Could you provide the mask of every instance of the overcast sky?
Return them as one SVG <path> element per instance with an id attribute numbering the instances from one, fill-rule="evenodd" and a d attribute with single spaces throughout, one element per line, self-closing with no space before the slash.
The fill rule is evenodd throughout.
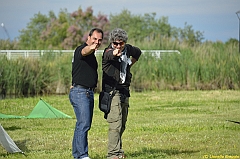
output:
<path id="1" fill-rule="evenodd" d="M 39 12 L 42 14 L 47 15 L 50 10 L 54 11 L 56 15 L 59 13 L 60 9 L 66 9 L 70 13 L 77 10 L 80 6 L 85 11 L 87 7 L 92 6 L 95 16 L 100 12 L 106 15 L 121 13 L 123 9 L 128 9 L 133 15 L 142 15 L 145 13 L 156 13 L 156 17 L 159 18 L 163 16 L 168 17 L 169 23 L 171 26 L 183 28 L 185 23 L 192 25 L 194 30 L 203 32 L 205 40 L 215 41 L 219 40 L 225 42 L 231 38 L 238 39 L 239 24 L 239 20 L 236 14 L 236 12 L 240 10 L 240 0 L 123 0 L 119 1 L 109 0 L 0 0 L 0 39 L 5 39 L 9 38 L 4 29 L 8 32 L 11 40 L 19 36 L 19 30 L 24 29 L 33 17 Z"/>

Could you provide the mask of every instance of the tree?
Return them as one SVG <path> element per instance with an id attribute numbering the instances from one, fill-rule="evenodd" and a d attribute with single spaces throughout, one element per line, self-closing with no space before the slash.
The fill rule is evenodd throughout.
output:
<path id="1" fill-rule="evenodd" d="M 71 18 L 70 25 L 67 29 L 67 36 L 61 44 L 62 48 L 67 49 L 72 49 L 76 47 L 81 43 L 85 42 L 87 39 L 89 32 L 93 27 L 97 27 L 103 29 L 103 30 L 105 34 L 105 38 L 103 42 L 105 43 L 106 42 L 106 38 L 108 34 L 107 29 L 108 31 L 109 26 L 109 22 L 106 16 L 99 13 L 97 17 L 93 15 L 93 11 L 91 7 L 88 7 L 85 12 L 79 7 L 79 9 L 71 14 Z"/>
<path id="2" fill-rule="evenodd" d="M 194 31 L 191 25 L 187 25 L 187 23 L 185 23 L 185 25 L 183 29 L 179 29 L 180 31 L 180 37 L 181 41 L 186 41 L 189 45 L 193 46 L 194 44 L 199 43 L 204 39 L 203 37 L 203 33 L 199 31 Z"/>
<path id="3" fill-rule="evenodd" d="M 94 27 L 101 28 L 104 32 L 104 37 L 103 44 L 107 42 L 107 38 L 110 30 L 117 28 L 121 28 L 127 31 L 130 41 L 141 42 L 146 41 L 151 42 L 155 41 L 155 43 L 161 40 L 168 39 L 175 39 L 181 42 L 186 42 L 192 46 L 196 43 L 200 43 L 203 38 L 203 33 L 199 31 L 194 31 L 191 25 L 187 25 L 187 23 L 185 23 L 184 29 L 173 27 L 168 23 L 168 18 L 166 17 L 156 18 L 156 13 L 147 13 L 143 15 L 132 15 L 131 12 L 125 9 L 120 14 L 114 15 L 110 14 L 110 20 L 108 20 L 107 16 L 100 13 L 96 16 L 93 13 L 92 7 L 88 7 L 84 12 L 79 6 L 78 10 L 72 13 L 68 13 L 66 9 L 65 10 L 61 9 L 57 17 L 52 10 L 47 16 L 40 13 L 34 15 L 34 16 L 27 25 L 27 28 L 20 31 L 19 45 L 21 48 L 19 49 L 74 49 L 80 44 L 85 42 L 88 36 L 89 31 Z"/>
<path id="4" fill-rule="evenodd" d="M 168 23 L 168 17 L 164 17 L 164 16 L 158 19 L 156 17 L 156 13 L 146 13 L 142 16 L 143 15 L 132 15 L 129 10 L 124 9 L 120 14 L 114 15 L 111 14 L 110 17 L 111 29 L 118 28 L 116 27 L 122 28 L 128 32 L 128 35 L 131 40 L 136 41 L 142 41 L 147 39 L 152 40 L 161 40 L 158 38 L 164 38 L 173 39 L 186 42 L 192 45 L 200 42 L 204 39 L 203 37 L 203 33 L 199 31 L 194 31 L 191 25 L 187 25 L 187 23 L 185 23 L 184 29 L 173 27 Z"/>
<path id="5" fill-rule="evenodd" d="M 238 45 L 239 43 L 239 41 L 238 40 L 234 38 L 230 38 L 227 42 L 226 40 L 226 44 L 229 45 Z"/>
<path id="6" fill-rule="evenodd" d="M 55 16 L 54 11 L 50 11 L 48 16 L 39 13 L 34 15 L 28 24 L 26 29 L 21 30 L 19 39 L 21 48 L 24 49 L 74 49 L 80 44 L 86 41 L 88 36 L 89 31 L 94 27 L 102 28 L 105 34 L 105 38 L 103 42 L 107 41 L 108 32 L 109 28 L 109 22 L 106 16 L 99 13 L 98 16 L 94 16 L 92 8 L 88 7 L 85 12 L 79 7 L 77 11 L 75 11 L 71 14 L 67 12 L 67 9 L 61 9 L 58 15 L 59 16 Z"/>
<path id="7" fill-rule="evenodd" d="M 31 21 L 27 24 L 27 28 L 20 31 L 19 41 L 19 45 L 20 49 L 38 49 L 39 47 L 41 33 L 43 32 L 47 25 L 47 24 L 49 21 L 48 17 L 46 15 L 42 15 L 39 11 L 39 13 L 34 15 L 34 17 L 29 20 Z"/>
<path id="8" fill-rule="evenodd" d="M 156 19 L 156 13 L 150 13 L 152 14 L 147 13 L 142 16 L 143 15 L 133 15 L 127 10 L 123 10 L 120 14 L 116 15 L 110 15 L 111 29 L 117 28 L 118 27 L 122 28 L 128 32 L 128 37 L 134 41 L 142 41 L 145 39 L 155 39 L 158 35 L 170 37 L 171 35 L 171 27 L 169 23 L 168 25 L 168 19 L 167 17 L 163 17 L 160 19 Z"/>
<path id="9" fill-rule="evenodd" d="M 14 50 L 18 49 L 18 41 L 16 39 L 12 41 L 9 40 L 11 39 L 4 40 L 0 39 L 0 46 L 1 50 Z"/>
<path id="10" fill-rule="evenodd" d="M 42 32 L 41 37 L 41 47 L 49 49 L 62 49 L 62 44 L 65 38 L 67 38 L 67 29 L 69 28 L 70 18 L 69 13 L 68 15 L 66 8 L 65 10 L 61 10 L 58 15 L 58 18 L 55 17 L 53 13 L 49 13 L 49 14 L 51 18 L 49 18 L 50 20 L 47 25 L 44 31 Z"/>
<path id="11" fill-rule="evenodd" d="M 128 34 L 129 38 L 134 41 L 140 41 L 144 39 L 146 37 L 148 30 L 144 29 L 148 26 L 145 26 L 144 19 L 141 15 L 132 15 L 129 10 L 124 9 L 120 14 L 116 15 L 110 15 L 110 29 L 112 30 L 115 28 L 121 28 L 125 30 Z"/>

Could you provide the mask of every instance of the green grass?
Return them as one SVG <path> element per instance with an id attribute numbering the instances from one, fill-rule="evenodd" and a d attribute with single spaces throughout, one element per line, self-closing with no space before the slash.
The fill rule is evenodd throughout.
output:
<path id="1" fill-rule="evenodd" d="M 189 159 L 223 157 L 231 156 L 240 158 L 240 124 L 235 123 L 230 121 L 240 122 L 240 91 L 228 91 L 168 91 L 132 93 L 130 100 L 129 119 L 128 117 L 127 128 L 123 136 L 123 147 L 129 159 L 162 159 Z M 1 119 L 1 124 L 7 132 L 20 148 L 24 151 L 27 156 L 25 157 L 21 154 L 8 154 L 4 148 L 0 147 L 0 158 L 8 158 L 12 159 L 19 158 L 31 158 L 41 159 L 45 158 L 52 159 L 71 159 L 71 144 L 75 122 L 75 118 L 72 107 L 69 102 L 67 94 L 62 96 L 48 96 L 42 97 L 45 101 L 54 107 L 73 117 L 74 119 Z M 98 109 L 98 94 L 95 95 L 95 107 L 92 127 L 89 133 L 89 154 L 92 159 L 101 159 L 105 158 L 107 147 L 107 134 L 108 126 L 103 117 L 103 113 Z M 40 97 L 33 98 L 11 99 L 0 100 L 0 109 L 2 114 L 21 115 L 27 116 L 32 110 L 37 103 Z"/>

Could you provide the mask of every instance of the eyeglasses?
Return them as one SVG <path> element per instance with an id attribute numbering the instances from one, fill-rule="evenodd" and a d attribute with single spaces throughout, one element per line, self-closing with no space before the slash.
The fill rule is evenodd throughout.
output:
<path id="1" fill-rule="evenodd" d="M 114 45 L 118 46 L 119 45 L 121 46 L 125 43 L 123 42 L 118 42 L 120 43 L 116 42 L 113 42 Z"/>

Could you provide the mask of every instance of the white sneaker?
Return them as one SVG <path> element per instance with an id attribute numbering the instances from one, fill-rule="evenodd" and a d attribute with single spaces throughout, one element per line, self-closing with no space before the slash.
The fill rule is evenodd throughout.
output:
<path id="1" fill-rule="evenodd" d="M 84 159 L 92 159 L 88 157 L 83 157 L 85 158 L 81 158 Z"/>

